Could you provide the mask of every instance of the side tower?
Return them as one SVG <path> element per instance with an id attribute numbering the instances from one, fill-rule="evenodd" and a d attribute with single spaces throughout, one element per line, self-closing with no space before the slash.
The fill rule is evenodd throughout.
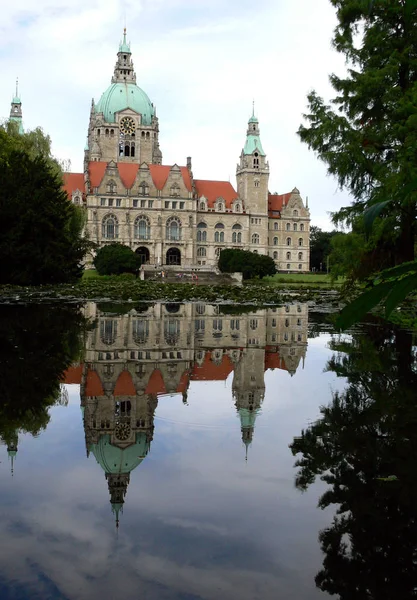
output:
<path id="1" fill-rule="evenodd" d="M 258 118 L 253 114 L 249 120 L 245 145 L 242 151 L 236 173 L 238 194 L 243 201 L 246 212 L 250 215 L 249 224 L 249 249 L 263 254 L 267 254 L 268 234 L 268 198 L 269 166 L 261 143 Z"/>
<path id="2" fill-rule="evenodd" d="M 19 134 L 23 134 L 24 132 L 22 118 L 22 105 L 18 89 L 18 80 L 16 80 L 16 86 L 15 95 L 12 100 L 11 105 L 10 117 L 10 121 L 17 123 Z"/>
<path id="3" fill-rule="evenodd" d="M 86 157 L 86 161 L 109 161 L 134 163 L 161 164 L 162 156 L 159 146 L 159 127 L 155 107 L 147 95 L 136 83 L 136 79 L 130 46 L 127 42 L 125 28 L 122 42 L 120 42 L 113 76 L 110 85 L 102 95 L 97 105 L 93 101 L 91 106 Z"/>

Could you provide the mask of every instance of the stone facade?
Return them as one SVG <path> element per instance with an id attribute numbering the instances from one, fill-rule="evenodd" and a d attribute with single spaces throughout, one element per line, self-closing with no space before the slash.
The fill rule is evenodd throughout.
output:
<path id="1" fill-rule="evenodd" d="M 222 248 L 240 248 L 272 256 L 279 270 L 304 272 L 309 270 L 309 240 L 310 212 L 296 188 L 287 194 L 270 194 L 269 189 L 269 165 L 262 147 L 258 120 L 253 113 L 249 120 L 245 142 L 236 171 L 237 192 L 229 182 L 194 179 L 191 158 L 187 158 L 185 166 L 162 164 L 162 155 L 159 145 L 159 125 L 155 107 L 144 92 L 137 85 L 130 49 L 125 36 L 120 45 L 111 85 L 97 104 L 93 101 L 91 107 L 83 174 L 66 173 L 64 185 L 73 201 L 85 204 L 88 214 L 87 228 L 90 238 L 101 246 L 112 241 L 118 241 L 129 246 L 141 256 L 143 262 L 156 265 L 177 264 L 192 266 L 204 265 L 214 267 Z M 81 174 L 84 182 L 80 188 Z"/>

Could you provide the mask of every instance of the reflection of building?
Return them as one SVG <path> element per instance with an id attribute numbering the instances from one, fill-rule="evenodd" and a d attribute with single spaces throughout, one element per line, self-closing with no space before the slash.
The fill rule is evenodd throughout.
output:
<path id="1" fill-rule="evenodd" d="M 153 264 L 198 265 L 216 266 L 220 250 L 228 247 L 243 248 L 270 256 L 281 270 L 309 271 L 309 237 L 310 213 L 297 188 L 286 194 L 270 194 L 269 189 L 269 164 L 260 139 L 259 123 L 254 112 L 248 121 L 246 137 L 236 170 L 237 191 L 229 181 L 213 181 L 197 179 L 193 177 L 191 158 L 187 158 L 186 166 L 163 165 L 159 141 L 160 131 L 156 108 L 147 95 L 137 84 L 130 45 L 126 42 L 126 31 L 117 51 L 117 59 L 110 85 L 104 92 L 98 102 L 91 105 L 83 173 L 65 173 L 65 188 L 73 203 L 86 205 L 87 211 L 87 228 L 92 240 L 101 246 L 116 240 L 132 248 L 146 262 Z"/>
<path id="2" fill-rule="evenodd" d="M 187 391 L 192 381 L 224 380 L 233 372 L 232 392 L 241 423 L 242 439 L 247 448 L 252 441 L 256 416 L 261 406 L 265 393 L 264 372 L 268 369 L 283 369 L 293 375 L 306 354 L 308 314 L 306 305 L 291 305 L 239 314 L 224 314 L 227 308 L 202 304 L 158 304 L 136 308 L 122 315 L 99 308 L 95 303 L 89 303 L 86 308 L 86 316 L 97 321 L 97 326 L 88 333 L 81 383 L 81 403 L 83 411 L 87 453 L 92 453 L 105 472 L 112 505 L 117 520 L 124 501 L 131 472 L 139 465 L 148 452 L 153 436 L 153 421 L 158 395 L 179 393 L 187 403 Z M 74 381 L 75 371 L 71 369 L 70 378 Z"/>

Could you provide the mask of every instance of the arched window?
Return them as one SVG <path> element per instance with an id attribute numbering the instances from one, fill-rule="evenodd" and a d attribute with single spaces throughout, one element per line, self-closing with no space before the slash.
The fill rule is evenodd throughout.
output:
<path id="1" fill-rule="evenodd" d="M 277 231 L 278 229 L 278 224 L 276 221 L 274 224 L 274 230 Z"/>
<path id="2" fill-rule="evenodd" d="M 299 238 L 298 243 L 298 244 L 300 247 L 303 246 L 303 238 Z"/>
<path id="3" fill-rule="evenodd" d="M 259 180 L 255 180 L 254 183 L 254 187 L 258 188 L 260 183 Z"/>
<path id="4" fill-rule="evenodd" d="M 150 195 L 149 194 L 149 185 L 144 181 L 142 181 L 139 186 L 139 195 L 144 196 Z"/>
<path id="5" fill-rule="evenodd" d="M 298 210 L 294 210 L 293 212 L 293 216 L 296 217 L 298 217 Z"/>
<path id="6" fill-rule="evenodd" d="M 216 200 L 216 210 L 219 212 L 223 212 L 224 210 L 224 202 L 222 198 L 220 198 Z"/>
<path id="7" fill-rule="evenodd" d="M 108 215 L 103 218 L 102 225 L 102 237 L 105 239 L 118 239 L 118 221 L 114 215 Z"/>
<path id="8" fill-rule="evenodd" d="M 180 195 L 180 189 L 178 184 L 175 183 L 171 186 L 170 191 L 170 196 L 173 197 L 179 197 Z"/>
<path id="9" fill-rule="evenodd" d="M 299 270 L 303 269 L 302 268 L 302 264 L 299 264 L 298 267 Z"/>
<path id="10" fill-rule="evenodd" d="M 223 243 L 224 241 L 224 224 L 222 223 L 217 223 L 215 226 L 215 242 L 219 242 Z"/>
<path id="11" fill-rule="evenodd" d="M 137 239 L 146 240 L 150 240 L 150 224 L 149 220 L 146 216 L 142 215 L 135 219 L 134 226 L 134 237 Z"/>
<path id="12" fill-rule="evenodd" d="M 177 241 L 181 240 L 181 232 L 182 228 L 181 221 L 176 217 L 170 217 L 166 223 L 166 239 L 172 241 Z"/>
<path id="13" fill-rule="evenodd" d="M 287 260 L 291 260 L 291 253 L 289 252 L 287 252 L 286 255 Z"/>
<path id="14" fill-rule="evenodd" d="M 200 257 L 206 257 L 206 248 L 204 247 L 199 247 L 197 250 L 197 256 Z"/>
<path id="15" fill-rule="evenodd" d="M 144 319 L 132 319 L 132 335 L 134 340 L 136 344 L 142 344 L 146 342 L 148 338 L 149 334 L 149 321 Z"/>
<path id="16" fill-rule="evenodd" d="M 206 223 L 199 223 L 197 226 L 197 242 L 206 242 L 207 240 L 207 230 L 206 232 L 207 227 Z"/>
<path id="17" fill-rule="evenodd" d="M 234 208 L 235 212 L 240 213 L 241 211 L 241 207 L 240 203 L 236 203 L 234 206 Z"/>
<path id="18" fill-rule="evenodd" d="M 107 184 L 107 193 L 112 194 L 116 193 L 117 188 L 116 183 L 112 180 L 110 180 Z"/>
<path id="19" fill-rule="evenodd" d="M 300 224 L 300 231 L 304 231 L 304 224 Z"/>
<path id="20" fill-rule="evenodd" d="M 242 226 L 237 223 L 232 226 L 232 243 L 241 243 L 242 239 L 242 232 L 241 234 Z"/>
<path id="21" fill-rule="evenodd" d="M 297 223 L 294 223 L 293 226 L 293 231 L 297 231 Z"/>
<path id="22" fill-rule="evenodd" d="M 277 260 L 278 258 L 278 253 L 279 252 L 275 251 L 274 250 L 273 255 L 274 260 Z"/>
<path id="23" fill-rule="evenodd" d="M 253 234 L 252 235 L 252 239 L 251 237 L 252 243 L 253 244 L 259 244 L 259 234 L 255 233 Z"/>
<path id="24" fill-rule="evenodd" d="M 287 264 L 287 268 L 288 270 L 292 267 L 291 266 L 290 264 Z"/>
<path id="25" fill-rule="evenodd" d="M 298 259 L 301 260 L 303 259 L 303 254 L 304 253 L 300 252 L 298 254 Z"/>
<path id="26" fill-rule="evenodd" d="M 287 246 L 291 246 L 291 239 L 289 236 L 286 240 L 286 244 Z"/>
<path id="27" fill-rule="evenodd" d="M 109 135 L 109 129 L 105 129 L 105 136 L 108 137 Z"/>
<path id="28" fill-rule="evenodd" d="M 288 223 L 286 225 L 286 230 L 289 231 L 291 230 L 291 225 L 292 224 Z"/>
<path id="29" fill-rule="evenodd" d="M 100 337 L 102 342 L 107 345 L 111 345 L 115 342 L 117 335 L 117 319 L 104 319 L 100 321 Z"/>
<path id="30" fill-rule="evenodd" d="M 204 201 L 202 201 L 201 203 L 200 201 L 199 210 L 201 211 L 205 211 L 206 209 L 206 205 Z"/>
<path id="31" fill-rule="evenodd" d="M 274 237 L 273 240 L 273 245 L 277 246 L 278 244 L 278 237 Z"/>
<path id="32" fill-rule="evenodd" d="M 253 168 L 255 169 L 259 169 L 259 156 L 258 152 L 255 152 L 253 156 L 254 156 L 253 161 Z"/>

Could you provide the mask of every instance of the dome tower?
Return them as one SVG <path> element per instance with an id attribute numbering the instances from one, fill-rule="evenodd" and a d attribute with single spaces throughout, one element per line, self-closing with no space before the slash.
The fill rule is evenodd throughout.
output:
<path id="1" fill-rule="evenodd" d="M 137 85 L 130 44 L 126 41 L 126 28 L 119 46 L 114 72 L 110 85 L 102 95 L 97 104 L 93 102 L 91 109 L 88 136 L 88 147 L 92 149 L 94 144 L 95 152 L 86 158 L 92 161 L 96 160 L 134 163 L 161 164 L 162 156 L 159 147 L 159 128 L 155 107 L 145 92 Z"/>

